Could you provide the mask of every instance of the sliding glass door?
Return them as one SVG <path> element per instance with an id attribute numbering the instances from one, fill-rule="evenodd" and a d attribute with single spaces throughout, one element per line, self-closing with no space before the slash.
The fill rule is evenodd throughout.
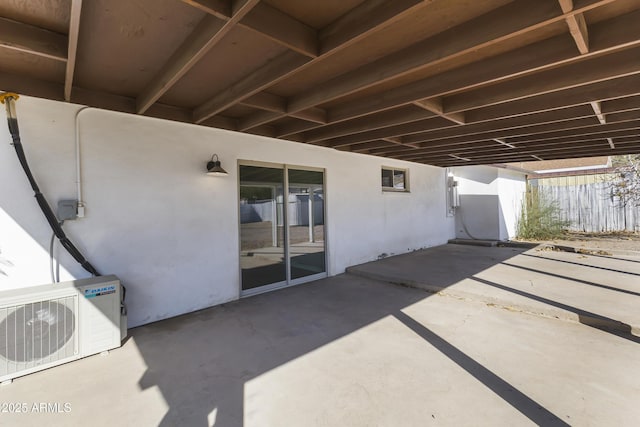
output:
<path id="1" fill-rule="evenodd" d="M 326 276 L 324 186 L 324 172 L 320 170 L 305 169 L 278 165 L 267 165 L 241 164 L 239 168 L 240 186 L 240 258 L 242 294 L 247 295 L 258 293 Z"/>
<path id="2" fill-rule="evenodd" d="M 296 279 L 321 273 L 326 271 L 325 265 L 324 232 L 324 197 L 323 172 L 288 169 L 288 226 L 290 270 L 291 279 Z"/>

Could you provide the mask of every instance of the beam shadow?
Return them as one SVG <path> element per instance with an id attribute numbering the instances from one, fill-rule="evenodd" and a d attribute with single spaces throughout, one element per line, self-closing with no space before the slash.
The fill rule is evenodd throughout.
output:
<path id="1" fill-rule="evenodd" d="M 631 326 L 627 324 L 614 319 L 584 310 L 526 292 L 492 282 L 475 276 L 470 277 L 476 281 L 502 290 L 520 295 L 561 309 L 575 313 L 578 317 L 580 323 L 585 325 L 614 335 L 628 340 L 640 344 L 640 337 L 633 335 Z"/>
<path id="2" fill-rule="evenodd" d="M 636 263 L 640 263 L 640 260 L 629 259 L 606 255 L 602 255 L 594 253 L 588 253 L 584 253 L 586 255 L 603 258 L 617 260 L 627 262 Z M 582 253 L 579 248 L 577 253 Z"/>
<path id="3" fill-rule="evenodd" d="M 636 273 L 625 271 L 615 269 L 611 268 L 596 266 L 572 261 L 549 258 L 541 256 L 524 253 L 521 255 L 535 258 L 548 260 L 571 264 L 580 266 L 585 267 L 593 268 L 602 270 L 631 275 L 640 276 L 640 273 Z"/>
<path id="4" fill-rule="evenodd" d="M 554 426 L 570 426 L 568 424 L 548 410 L 503 379 L 420 323 L 403 312 L 399 311 L 393 315 L 398 320 L 475 378 L 509 404 L 537 425 Z"/>
<path id="5" fill-rule="evenodd" d="M 502 264 L 508 266 L 536 273 L 544 274 L 545 275 L 580 283 L 591 286 L 623 293 L 629 294 L 635 296 L 640 296 L 640 293 L 635 292 L 610 286 L 588 281 L 545 271 L 528 267 L 521 266 L 507 262 L 502 262 Z"/>

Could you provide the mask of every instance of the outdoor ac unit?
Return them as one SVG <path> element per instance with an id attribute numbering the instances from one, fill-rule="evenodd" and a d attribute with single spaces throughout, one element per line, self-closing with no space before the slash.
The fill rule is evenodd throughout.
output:
<path id="1" fill-rule="evenodd" d="M 126 335 L 126 316 L 121 314 L 121 284 L 116 276 L 111 275 L 20 289 L 0 291 L 0 382 L 10 381 L 14 378 L 118 347 Z"/>

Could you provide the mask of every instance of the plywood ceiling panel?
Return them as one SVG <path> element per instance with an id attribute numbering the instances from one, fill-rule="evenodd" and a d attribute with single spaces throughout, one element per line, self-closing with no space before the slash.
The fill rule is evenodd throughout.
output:
<path id="1" fill-rule="evenodd" d="M 91 89 L 120 95 L 133 96 L 140 93 L 153 76 L 158 72 L 165 62 L 204 17 L 204 13 L 187 5 L 171 0 L 145 0 L 129 1 L 95 0 L 83 3 L 80 25 L 81 36 L 78 45 L 78 62 L 76 76 L 77 85 Z"/>

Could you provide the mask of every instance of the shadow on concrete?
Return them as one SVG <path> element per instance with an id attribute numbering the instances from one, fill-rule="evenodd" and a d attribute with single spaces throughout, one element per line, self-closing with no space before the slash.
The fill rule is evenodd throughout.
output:
<path id="1" fill-rule="evenodd" d="M 216 426 L 242 426 L 245 415 L 245 386 L 250 380 L 346 335 L 424 298 L 424 294 L 413 292 L 398 292 L 397 288 L 382 285 L 373 286 L 342 276 L 257 296 L 130 330 L 148 368 L 140 382 L 141 389 L 158 386 L 170 409 L 160 425 L 167 426 L 183 425 L 196 426 L 208 426 L 211 412 L 216 412 Z"/>
<path id="2" fill-rule="evenodd" d="M 568 276 L 558 274 L 547 271 L 522 266 L 507 262 L 503 262 L 502 264 L 507 266 L 545 275 L 567 280 L 574 282 L 596 287 L 604 289 L 610 290 L 636 296 L 640 296 L 640 293 L 635 292 L 628 290 L 614 287 L 589 281 L 583 280 Z"/>
<path id="3" fill-rule="evenodd" d="M 536 424 L 543 426 L 568 426 L 568 424 L 532 399 L 454 346 L 414 319 L 402 312 L 396 312 L 394 317 L 471 375 Z"/>
<path id="4" fill-rule="evenodd" d="M 636 343 L 640 343 L 640 338 L 632 334 L 632 327 L 626 323 L 571 306 L 533 294 L 483 279 L 473 275 L 472 279 L 483 284 L 516 294 L 540 302 L 574 313 L 578 316 L 579 322 L 585 325 L 605 332 L 610 333 L 625 339 Z"/>
<path id="5" fill-rule="evenodd" d="M 609 259 L 626 262 L 635 263 L 640 263 L 640 260 L 625 258 L 616 257 L 611 255 L 602 255 L 595 253 L 594 254 L 592 250 L 587 253 L 589 256 L 602 258 Z M 577 253 L 581 253 L 579 249 Z M 640 251 L 638 251 L 638 254 L 640 254 Z"/>
<path id="6" fill-rule="evenodd" d="M 245 402 L 251 399 L 246 390 L 247 383 L 263 374 L 388 316 L 394 316 L 431 343 L 445 355 L 530 419 L 551 425 L 565 425 L 547 410 L 450 344 L 433 334 L 425 327 L 401 314 L 402 309 L 426 298 L 423 291 L 390 286 L 386 283 L 367 281 L 348 275 L 342 275 L 299 286 L 264 294 L 130 330 L 136 344 L 147 365 L 147 370 L 139 382 L 141 390 L 158 387 L 169 408 L 160 425 L 167 426 L 179 425 L 202 426 L 211 424 L 211 414 L 215 413 L 216 426 L 241 426 L 247 417 Z M 504 256 L 472 261 L 474 271 L 479 272 L 509 257 Z M 448 285 L 460 280 L 460 274 L 450 274 Z"/>
<path id="7" fill-rule="evenodd" d="M 548 260 L 558 262 L 570 264 L 579 266 L 586 267 L 608 271 L 625 274 L 640 276 L 640 274 L 628 271 L 625 271 L 611 268 L 592 265 L 573 261 L 563 260 L 536 255 L 530 254 L 524 254 L 524 256 Z M 622 261 L 627 261 L 626 259 Z"/>

